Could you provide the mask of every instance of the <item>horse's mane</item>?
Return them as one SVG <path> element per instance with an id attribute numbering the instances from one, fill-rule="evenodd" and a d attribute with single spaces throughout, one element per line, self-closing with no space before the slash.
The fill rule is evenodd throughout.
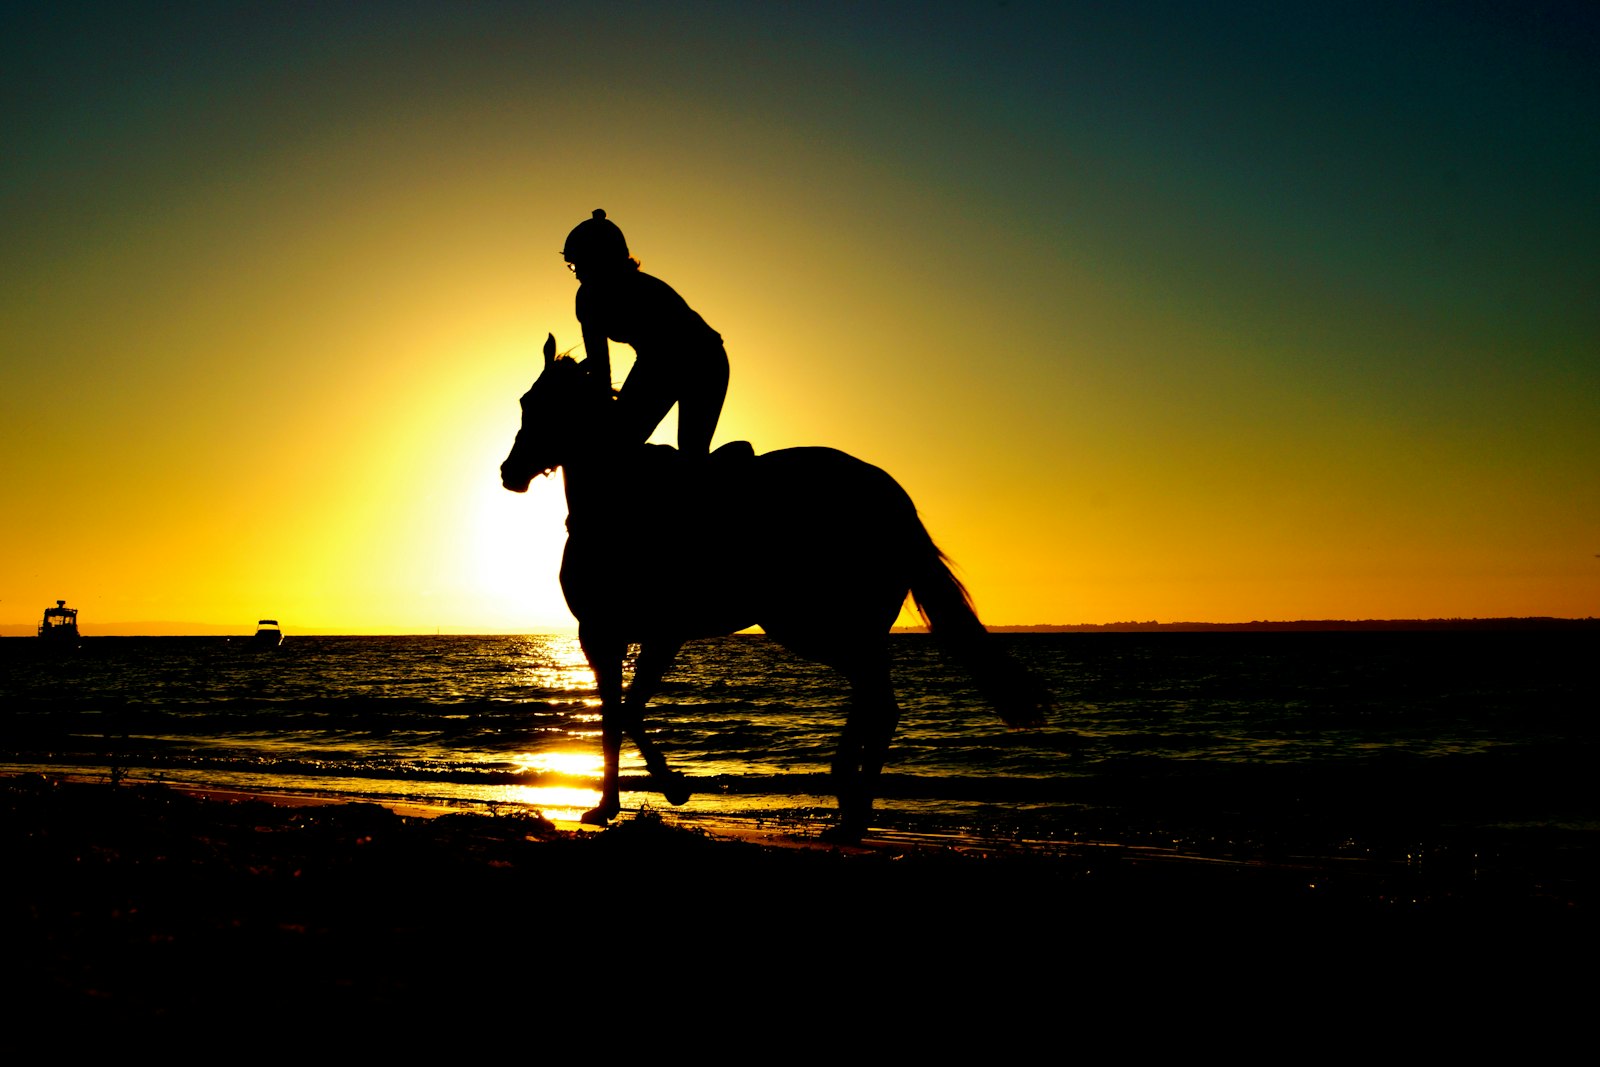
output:
<path id="1" fill-rule="evenodd" d="M 564 385 L 569 380 L 589 379 L 595 375 L 590 369 L 588 359 L 580 360 L 566 354 L 560 354 L 555 357 L 550 366 L 561 377 Z M 619 392 L 606 381 L 604 390 L 596 389 L 595 394 L 614 398 Z"/>

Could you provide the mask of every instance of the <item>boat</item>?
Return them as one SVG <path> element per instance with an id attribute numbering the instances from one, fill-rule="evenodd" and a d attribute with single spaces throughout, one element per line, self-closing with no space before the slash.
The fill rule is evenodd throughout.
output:
<path id="1" fill-rule="evenodd" d="M 258 621 L 258 628 L 251 640 L 251 647 L 260 648 L 276 648 L 281 644 L 283 637 L 281 630 L 277 621 L 272 619 L 263 619 Z"/>
<path id="2" fill-rule="evenodd" d="M 65 607 L 65 600 L 57 600 L 54 608 L 44 609 L 43 618 L 38 630 L 38 637 L 52 641 L 75 641 L 80 637 L 77 622 L 78 609 Z"/>

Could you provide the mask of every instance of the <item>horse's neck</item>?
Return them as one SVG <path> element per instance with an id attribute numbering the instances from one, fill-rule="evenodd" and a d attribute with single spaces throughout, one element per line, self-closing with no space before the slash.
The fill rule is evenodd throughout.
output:
<path id="1" fill-rule="evenodd" d="M 574 393 L 568 400 L 585 413 L 575 423 L 576 431 L 568 442 L 569 453 L 563 464 L 563 476 L 569 516 L 587 514 L 603 506 L 606 500 L 618 492 L 619 479 L 624 475 L 623 451 L 617 443 L 617 409 L 614 401 L 583 393 Z"/>
<path id="2" fill-rule="evenodd" d="M 591 519 L 604 522 L 627 508 L 629 498 L 635 489 L 637 462 L 630 451 L 607 446 L 583 450 L 582 454 L 566 463 L 563 468 L 563 478 L 569 517 L 569 529 L 573 520 Z"/>
<path id="3" fill-rule="evenodd" d="M 591 459 L 566 463 L 563 468 L 563 481 L 569 516 L 581 516 L 595 511 L 604 502 L 607 480 L 598 466 Z"/>
<path id="4" fill-rule="evenodd" d="M 569 531 L 575 527 L 593 528 L 596 523 L 615 525 L 637 523 L 643 514 L 658 509 L 677 495 L 683 473 L 674 450 L 660 445 L 637 445 L 617 446 L 609 446 L 585 451 L 564 466 L 564 481 L 569 517 Z"/>

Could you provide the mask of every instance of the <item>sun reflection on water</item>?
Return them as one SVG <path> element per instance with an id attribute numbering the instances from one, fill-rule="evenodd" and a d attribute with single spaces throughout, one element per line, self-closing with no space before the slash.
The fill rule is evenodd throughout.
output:
<path id="1" fill-rule="evenodd" d="M 565 693 L 593 692 L 595 685 L 594 677 L 577 637 L 548 636 L 530 639 L 525 647 L 526 664 L 530 683 L 541 689 Z"/>
<path id="2" fill-rule="evenodd" d="M 564 786 L 513 786 L 506 789 L 505 801 L 537 810 L 546 818 L 555 821 L 578 821 L 583 813 L 597 806 L 600 798 L 599 789 Z"/>
<path id="3" fill-rule="evenodd" d="M 548 751 L 518 753 L 512 757 L 512 762 L 519 773 L 550 774 L 584 778 L 597 778 L 603 773 L 603 759 L 599 752 L 572 750 L 546 750 Z"/>
<path id="4" fill-rule="evenodd" d="M 600 791 L 595 785 L 579 785 L 568 782 L 507 787 L 505 801 L 539 810 L 547 818 L 559 821 L 575 821 L 586 811 L 599 805 Z M 545 751 L 517 753 L 511 760 L 519 773 L 598 783 L 603 773 L 603 758 L 599 751 L 558 749 Z"/>

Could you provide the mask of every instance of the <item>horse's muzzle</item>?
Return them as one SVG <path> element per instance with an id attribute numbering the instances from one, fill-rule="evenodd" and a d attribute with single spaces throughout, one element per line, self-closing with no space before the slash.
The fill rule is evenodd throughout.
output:
<path id="1" fill-rule="evenodd" d="M 519 472 L 514 472 L 508 469 L 509 464 L 502 464 L 501 471 L 503 487 L 511 492 L 522 493 L 527 491 L 531 483 L 532 475 Z"/>

